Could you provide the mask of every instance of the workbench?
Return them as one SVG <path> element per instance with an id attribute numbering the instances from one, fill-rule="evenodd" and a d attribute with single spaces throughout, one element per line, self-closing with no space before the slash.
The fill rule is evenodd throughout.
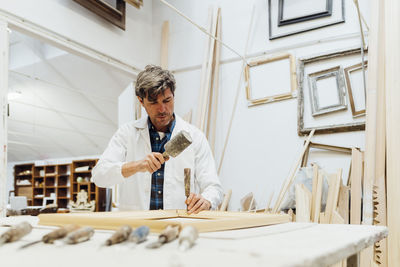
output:
<path id="1" fill-rule="evenodd" d="M 101 246 L 113 231 L 97 230 L 91 240 L 75 245 L 65 245 L 61 243 L 51 245 L 40 243 L 19 251 L 20 246 L 29 242 L 40 239 L 45 234 L 51 231 L 55 227 L 44 227 L 37 224 L 39 218 L 32 216 L 17 216 L 0 219 L 0 225 L 15 224 L 25 220 L 31 223 L 35 227 L 31 233 L 15 243 L 4 244 L 0 249 L 1 266 L 11 267 L 16 266 L 38 266 L 42 267 L 85 266 L 107 267 L 114 266 L 155 266 L 159 267 L 168 266 L 247 266 L 328 266 L 357 253 L 387 236 L 387 228 L 382 226 L 348 225 L 319 224 L 309 223 L 289 223 L 229 231 L 201 233 L 194 247 L 185 252 L 178 251 L 178 241 L 176 240 L 161 247 L 153 250 L 144 247 L 148 243 L 157 240 L 157 234 L 151 234 L 146 242 L 136 245 L 129 243 L 124 243 L 108 247 Z M 7 230 L 7 226 L 0 226 L 0 234 Z"/>

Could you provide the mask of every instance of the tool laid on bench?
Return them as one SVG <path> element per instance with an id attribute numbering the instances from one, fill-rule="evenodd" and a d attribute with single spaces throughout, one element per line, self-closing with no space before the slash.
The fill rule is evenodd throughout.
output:
<path id="1" fill-rule="evenodd" d="M 24 221 L 16 225 L 12 225 L 10 229 L 9 229 L 4 233 L 0 236 L 0 245 L 5 244 L 3 243 L 8 243 L 16 241 L 20 239 L 31 232 L 32 231 L 32 227 L 29 223 Z"/>
<path id="2" fill-rule="evenodd" d="M 174 240 L 178 237 L 179 231 L 179 226 L 177 225 L 168 225 L 161 233 L 158 238 L 158 241 L 151 243 L 146 246 L 146 248 L 158 248 L 164 244 L 170 242 Z"/>

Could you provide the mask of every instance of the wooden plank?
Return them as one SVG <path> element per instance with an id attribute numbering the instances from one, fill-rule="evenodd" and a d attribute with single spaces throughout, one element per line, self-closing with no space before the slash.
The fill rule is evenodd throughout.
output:
<path id="1" fill-rule="evenodd" d="M 212 93 L 210 96 L 211 101 L 209 105 L 208 118 L 207 125 L 207 137 L 212 151 L 214 154 L 215 150 L 216 132 L 218 108 L 219 88 L 219 78 L 220 58 L 221 42 L 215 42 L 215 45 L 213 61 L 213 71 L 211 87 L 212 87 Z M 219 7 L 218 11 L 217 22 L 216 36 L 219 40 L 221 37 L 221 30 L 222 26 L 221 17 L 221 10 Z"/>
<path id="2" fill-rule="evenodd" d="M 296 184 L 295 187 L 296 210 L 296 222 L 310 222 L 310 218 L 311 212 L 310 207 L 311 209 L 311 194 L 308 189 L 303 185 L 305 184 Z"/>
<path id="3" fill-rule="evenodd" d="M 205 45 L 204 55 L 202 65 L 201 76 L 201 80 L 198 99 L 199 99 L 196 111 L 196 125 L 201 131 L 202 129 L 201 127 L 202 119 L 205 115 L 205 110 L 203 110 L 207 97 L 206 86 L 205 87 L 207 74 L 208 66 L 208 61 L 210 53 L 211 45 L 211 38 L 207 36 L 206 38 Z M 213 8 L 210 7 L 208 11 L 208 15 L 207 24 L 208 26 L 206 31 L 211 32 L 212 27 L 213 13 Z"/>
<path id="4" fill-rule="evenodd" d="M 220 211 L 227 211 L 229 204 L 230 199 L 232 194 L 232 190 L 230 188 L 225 195 L 221 206 L 220 209 Z"/>
<path id="5" fill-rule="evenodd" d="M 329 186 L 327 200 L 325 211 L 325 217 L 323 222 L 320 223 L 332 223 L 333 214 L 337 207 L 338 203 L 338 198 L 342 175 L 342 169 L 339 169 L 337 173 L 329 175 L 328 184 Z"/>
<path id="6" fill-rule="evenodd" d="M 398 212 L 400 200 L 400 127 L 399 119 L 400 117 L 400 104 L 399 106 L 400 92 L 399 76 L 400 70 L 400 52 L 398 48 L 400 47 L 400 1 L 394 0 L 387 0 L 385 4 L 384 18 L 380 17 L 381 20 L 384 19 L 385 31 L 385 56 L 386 61 L 384 66 L 385 70 L 386 102 L 386 135 L 387 149 L 386 154 L 387 162 L 386 166 L 387 188 L 387 225 L 389 229 L 388 242 L 388 266 L 400 266 L 400 213 Z"/>
<path id="7" fill-rule="evenodd" d="M 362 154 L 358 149 L 354 148 L 352 150 L 351 176 L 350 199 L 351 197 L 350 206 L 350 224 L 361 224 L 361 200 L 362 194 L 361 190 L 362 186 L 361 181 L 362 183 Z"/>
<path id="8" fill-rule="evenodd" d="M 168 69 L 168 54 L 169 34 L 169 21 L 164 21 L 162 26 L 161 41 L 161 47 L 160 56 L 161 54 L 160 62 L 160 66 L 164 69 Z"/>
<path id="9" fill-rule="evenodd" d="M 338 212 L 343 219 L 344 219 L 344 223 L 347 224 L 349 223 L 349 213 L 350 189 L 348 186 L 344 186 L 342 183 L 340 186 L 339 193 L 338 208 Z"/>
<path id="10" fill-rule="evenodd" d="M 291 184 L 292 184 L 296 174 L 305 152 L 308 148 L 310 142 L 316 130 L 312 130 L 305 143 L 301 151 L 300 155 L 292 168 L 290 173 L 282 187 L 274 207 L 273 209 L 273 213 L 279 212 L 278 211 L 285 195 Z"/>
<path id="11" fill-rule="evenodd" d="M 231 212 L 203 211 L 198 214 L 193 214 L 189 215 L 186 210 L 167 210 L 165 211 L 149 211 L 115 212 L 87 213 L 63 214 L 43 214 L 39 215 L 39 224 L 44 225 L 61 226 L 72 223 L 80 225 L 91 226 L 97 229 L 105 229 L 109 230 L 116 229 L 125 224 L 136 228 L 142 225 L 148 225 L 152 232 L 160 232 L 168 225 L 178 225 L 182 227 L 187 225 L 191 225 L 197 228 L 199 232 L 207 232 L 224 230 L 228 230 L 268 225 L 289 222 L 290 219 L 288 215 L 284 214 L 249 213 Z M 199 219 L 199 221 L 172 220 L 170 219 L 182 218 Z"/>
<path id="12" fill-rule="evenodd" d="M 200 101 L 201 105 L 197 111 L 198 117 L 197 124 L 199 129 L 204 132 L 206 131 L 207 104 L 209 97 L 212 93 L 211 89 L 212 67 L 214 55 L 215 45 L 215 41 L 213 38 L 209 38 L 209 48 L 207 61 L 205 71 L 206 72 L 205 77 L 204 83 L 202 85 L 202 98 Z M 218 14 L 218 10 L 212 10 L 211 30 L 210 32 L 212 36 L 216 36 L 217 20 Z"/>
<path id="13" fill-rule="evenodd" d="M 345 224 L 344 218 L 335 210 L 334 210 L 332 214 L 332 217 L 331 224 Z"/>
<path id="14" fill-rule="evenodd" d="M 311 218 L 313 222 L 318 223 L 320 220 L 321 207 L 322 199 L 323 178 L 323 173 L 322 171 L 318 171 L 317 178 L 317 185 L 315 195 L 314 208 L 313 206 L 314 213 L 312 218 Z"/>
<path id="15" fill-rule="evenodd" d="M 315 222 L 314 220 L 315 216 L 315 212 L 316 208 L 315 206 L 317 194 L 318 180 L 318 166 L 316 163 L 312 163 L 313 172 L 312 183 L 312 189 L 311 208 L 311 212 L 310 217 L 311 221 Z M 319 214 L 319 211 L 318 212 Z"/>

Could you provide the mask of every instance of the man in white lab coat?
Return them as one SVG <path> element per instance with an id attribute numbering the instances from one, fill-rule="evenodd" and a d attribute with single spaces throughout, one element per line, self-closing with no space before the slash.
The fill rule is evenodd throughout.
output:
<path id="1" fill-rule="evenodd" d="M 174 113 L 174 103 L 175 81 L 172 73 L 157 66 L 149 65 L 138 75 L 135 88 L 136 95 L 148 114 L 141 119 L 125 124 L 115 133 L 92 173 L 92 180 L 98 187 L 109 187 L 120 183 L 120 210 L 174 209 L 188 209 L 188 213 L 197 213 L 202 210 L 216 209 L 222 200 L 222 188 L 216 172 L 215 163 L 208 143 L 204 135 L 200 130 L 186 122 Z M 193 143 L 177 157 L 165 161 L 163 155 L 165 142 L 182 130 L 186 130 L 191 135 Z M 191 168 L 191 195 L 186 199 L 184 185 L 184 168 Z"/>

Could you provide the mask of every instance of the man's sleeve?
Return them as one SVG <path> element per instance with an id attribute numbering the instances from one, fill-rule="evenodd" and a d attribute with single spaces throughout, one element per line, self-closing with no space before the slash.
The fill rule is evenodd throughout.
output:
<path id="1" fill-rule="evenodd" d="M 216 210 L 222 201 L 222 196 L 223 196 L 221 184 L 218 177 L 216 170 L 215 163 L 209 144 L 202 132 L 199 137 L 200 141 L 197 145 L 195 149 L 195 177 L 200 187 L 200 191 L 202 196 L 211 203 L 211 209 Z"/>
<path id="2" fill-rule="evenodd" d="M 110 141 L 106 149 L 95 167 L 92 171 L 92 180 L 97 186 L 102 187 L 109 187 L 123 182 L 124 178 L 121 171 L 122 167 L 126 160 L 126 150 L 127 138 L 124 129 L 120 128 L 114 135 Z"/>

